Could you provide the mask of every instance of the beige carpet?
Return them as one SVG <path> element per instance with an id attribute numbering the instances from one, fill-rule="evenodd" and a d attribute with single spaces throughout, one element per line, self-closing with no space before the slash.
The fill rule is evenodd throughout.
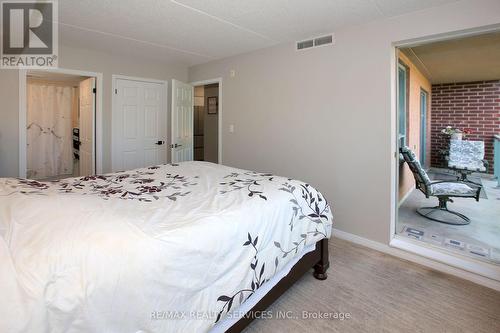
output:
<path id="1" fill-rule="evenodd" d="M 314 312 L 341 312 L 350 314 L 352 318 L 347 320 L 331 319 L 306 320 L 298 319 L 262 319 L 254 321 L 244 333 L 259 332 L 377 332 L 483 332 L 487 333 L 500 332 L 500 292 L 445 274 L 366 248 L 335 238 L 330 244 L 330 257 L 331 265 L 328 279 L 324 281 L 315 280 L 311 274 L 307 274 L 268 309 L 275 311 L 290 311 L 300 317 L 303 311 Z"/>

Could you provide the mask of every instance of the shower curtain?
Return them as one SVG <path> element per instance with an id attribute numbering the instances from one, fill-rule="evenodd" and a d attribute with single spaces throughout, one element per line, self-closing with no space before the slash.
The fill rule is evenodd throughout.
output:
<path id="1" fill-rule="evenodd" d="M 71 175 L 73 171 L 72 138 L 72 109 L 74 89 L 73 87 L 30 82 L 27 87 L 27 177 L 33 179 L 41 179 L 63 175 Z"/>

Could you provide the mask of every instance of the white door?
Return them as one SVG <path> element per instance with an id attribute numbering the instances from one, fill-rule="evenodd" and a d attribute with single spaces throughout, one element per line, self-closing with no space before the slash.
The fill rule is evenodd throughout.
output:
<path id="1" fill-rule="evenodd" d="M 194 136 L 193 111 L 194 103 L 193 105 L 194 88 L 190 85 L 176 80 L 172 80 L 172 130 L 171 153 L 171 157 L 172 163 L 174 163 L 193 160 Z"/>
<path id="2" fill-rule="evenodd" d="M 95 95 L 94 91 L 95 87 L 95 78 L 90 78 L 83 81 L 79 84 L 79 138 L 80 142 L 79 151 L 79 176 L 86 176 L 95 174 L 93 157 L 94 155 L 94 125 L 95 103 Z"/>
<path id="3" fill-rule="evenodd" d="M 115 92 L 113 120 L 113 171 L 125 170 L 167 163 L 167 148 L 166 144 L 167 130 L 166 100 L 165 95 L 166 87 L 163 83 L 139 81 L 126 79 L 115 79 Z"/>

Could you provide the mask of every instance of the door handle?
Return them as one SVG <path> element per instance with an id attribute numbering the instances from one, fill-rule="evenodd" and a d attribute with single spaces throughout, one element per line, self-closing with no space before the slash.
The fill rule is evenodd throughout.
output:
<path id="1" fill-rule="evenodd" d="M 166 142 L 164 141 L 162 141 L 160 140 L 156 142 L 156 145 L 162 145 Z"/>
<path id="2" fill-rule="evenodd" d="M 180 144 L 175 143 L 177 144 L 173 144 L 172 143 L 171 148 L 175 148 L 182 147 L 182 145 Z"/>

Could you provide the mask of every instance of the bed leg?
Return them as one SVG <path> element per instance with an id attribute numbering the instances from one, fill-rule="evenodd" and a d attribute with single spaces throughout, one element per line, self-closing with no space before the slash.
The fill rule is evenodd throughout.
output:
<path id="1" fill-rule="evenodd" d="M 314 271 L 313 275 L 316 279 L 321 280 L 326 280 L 327 278 L 327 271 L 329 267 L 328 244 L 328 239 L 322 239 L 317 246 L 319 246 L 320 258 L 319 262 L 315 265 L 314 266 Z"/>

